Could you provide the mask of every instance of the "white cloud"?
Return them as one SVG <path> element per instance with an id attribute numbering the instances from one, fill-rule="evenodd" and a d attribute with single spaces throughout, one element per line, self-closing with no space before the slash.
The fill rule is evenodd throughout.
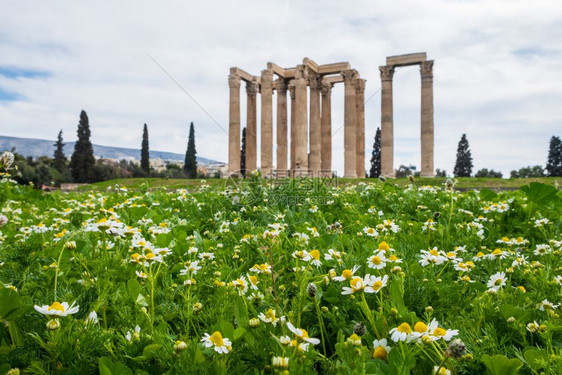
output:
<path id="1" fill-rule="evenodd" d="M 153 63 L 148 55 L 153 56 L 225 130 L 228 126 L 228 93 L 227 78 L 230 66 L 238 66 L 257 76 L 269 60 L 284 66 L 294 66 L 306 56 L 320 63 L 348 61 L 367 79 L 366 99 L 380 87 L 378 65 L 384 65 L 386 56 L 427 50 L 428 58 L 434 59 L 435 125 L 435 167 L 452 171 L 458 140 L 466 132 L 472 151 L 476 170 L 484 167 L 508 171 L 530 164 L 544 164 L 550 136 L 560 135 L 562 91 L 562 52 L 559 42 L 562 37 L 562 8 L 554 1 L 471 1 L 308 1 L 223 1 L 112 2 L 77 2 L 5 1 L 0 18 L 0 66 L 50 72 L 49 77 L 11 79 L 0 75 L 0 89 L 23 96 L 21 101 L 0 101 L 1 131 L 2 135 L 55 139 L 59 129 L 63 129 L 66 140 L 74 140 L 80 110 L 86 110 L 90 118 L 93 143 L 139 148 L 144 122 L 149 126 L 151 149 L 183 153 L 186 147 L 189 122 L 195 122 L 198 155 L 227 161 L 227 135 Z M 419 74 L 414 66 L 397 72 L 394 94 L 395 112 L 395 168 L 401 163 L 419 165 Z M 366 104 L 366 159 L 368 163 L 376 127 L 380 125 L 380 92 Z M 336 87 L 333 96 L 333 131 L 343 123 L 343 88 Z M 343 129 L 334 134 L 334 166 L 341 172 L 343 168 Z"/>

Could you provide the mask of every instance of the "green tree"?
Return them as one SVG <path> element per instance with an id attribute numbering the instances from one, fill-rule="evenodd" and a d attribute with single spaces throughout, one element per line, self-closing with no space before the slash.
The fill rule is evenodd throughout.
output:
<path id="1" fill-rule="evenodd" d="M 562 142 L 558 136 L 552 136 L 550 143 L 548 158 L 546 168 L 548 176 L 554 177 L 558 177 L 562 176 Z"/>
<path id="2" fill-rule="evenodd" d="M 536 166 L 529 166 L 521 168 L 518 170 L 512 170 L 510 174 L 510 178 L 524 178 L 537 177 L 541 177 L 545 176 L 544 169 L 543 167 L 539 165 L 534 165 Z"/>
<path id="3" fill-rule="evenodd" d="M 94 182 L 96 178 L 94 169 L 95 165 L 95 160 L 93 152 L 93 147 L 90 141 L 90 134 L 89 121 L 86 112 L 82 109 L 80 116 L 80 120 L 77 131 L 78 137 L 71 159 L 70 164 L 72 175 L 75 181 L 80 183 L 89 182 Z"/>
<path id="4" fill-rule="evenodd" d="M 377 178 L 380 176 L 381 168 L 381 133 L 380 128 L 377 128 L 372 154 L 371 161 L 371 166 L 369 174 L 369 178 Z"/>
<path id="5" fill-rule="evenodd" d="M 191 121 L 189 134 L 188 145 L 185 158 L 184 167 L 184 171 L 188 178 L 196 178 L 197 176 L 196 148 L 195 145 L 195 135 L 193 122 Z"/>
<path id="6" fill-rule="evenodd" d="M 64 154 L 63 149 L 64 145 L 62 136 L 63 132 L 61 129 L 58 134 L 57 140 L 55 144 L 54 143 L 55 149 L 53 159 L 53 165 L 55 169 L 62 173 L 67 169 L 67 160 Z"/>
<path id="7" fill-rule="evenodd" d="M 147 174 L 151 173 L 150 172 L 149 151 L 149 146 L 148 131 L 146 123 L 144 124 L 141 151 L 141 169 Z"/>
<path id="8" fill-rule="evenodd" d="M 469 148 L 469 144 L 466 137 L 466 134 L 463 134 L 459 142 L 457 150 L 456 161 L 453 173 L 455 177 L 470 177 L 472 170 L 473 165 L 471 153 Z"/>
<path id="9" fill-rule="evenodd" d="M 245 177 L 246 171 L 246 127 L 244 127 L 242 131 L 241 149 L 240 158 L 240 172 L 242 177 Z"/>

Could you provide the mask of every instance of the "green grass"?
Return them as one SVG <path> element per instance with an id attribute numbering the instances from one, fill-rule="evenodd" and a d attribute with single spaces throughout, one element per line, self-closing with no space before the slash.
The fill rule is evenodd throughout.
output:
<path id="1" fill-rule="evenodd" d="M 142 189 L 144 184 L 150 190 L 161 189 L 172 190 L 200 186 L 202 179 L 174 179 L 152 178 L 130 178 L 126 179 L 116 179 L 96 183 L 80 188 L 81 191 L 104 191 L 109 187 L 117 185 L 136 190 Z M 474 189 L 485 188 L 490 188 L 511 189 L 530 184 L 532 182 L 538 182 L 550 185 L 558 186 L 562 185 L 562 178 L 556 177 L 524 178 L 509 179 L 489 178 L 456 178 L 457 182 L 456 187 L 463 189 L 470 188 Z M 425 178 L 415 177 L 414 184 L 420 186 L 426 185 L 443 186 L 447 178 L 438 177 L 436 178 Z M 228 179 L 220 179 L 211 178 L 203 180 L 209 185 L 219 187 L 231 185 L 237 182 L 236 180 Z M 337 178 L 337 184 L 350 184 L 378 182 L 378 179 L 361 179 Z M 392 182 L 400 186 L 406 186 L 412 183 L 408 178 L 399 178 L 395 179 L 388 179 L 388 182 Z"/>

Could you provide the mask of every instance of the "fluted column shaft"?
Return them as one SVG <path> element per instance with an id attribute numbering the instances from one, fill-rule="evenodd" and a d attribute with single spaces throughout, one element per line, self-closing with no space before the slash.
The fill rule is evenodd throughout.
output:
<path id="1" fill-rule="evenodd" d="M 277 118 L 276 135 L 277 146 L 276 151 L 277 157 L 277 170 L 278 174 L 284 173 L 288 169 L 287 162 L 287 89 L 287 85 L 281 77 L 278 81 L 276 89 L 277 91 Z"/>
<path id="2" fill-rule="evenodd" d="M 262 176 L 271 176 L 273 168 L 273 111 L 272 107 L 273 93 L 273 71 L 269 70 L 263 70 L 261 76 L 261 86 L 260 90 L 261 96 L 261 145 L 261 160 L 260 160 Z"/>
<path id="3" fill-rule="evenodd" d="M 291 80 L 288 86 L 290 97 L 290 142 L 290 173 L 293 177 L 296 163 L 295 152 L 296 143 L 295 141 L 296 135 L 296 125 L 295 121 L 296 117 L 295 88 L 295 81 Z"/>
<path id="4" fill-rule="evenodd" d="M 247 98 L 247 118 L 246 141 L 246 172 L 257 170 L 257 120 L 256 97 L 259 87 L 257 81 L 246 82 Z"/>
<path id="5" fill-rule="evenodd" d="M 355 86 L 358 75 L 355 70 L 346 70 L 341 73 L 343 77 L 345 89 L 344 104 L 344 177 L 349 178 L 353 178 L 357 177 L 356 152 L 357 147 L 356 140 L 356 90 Z"/>
<path id="6" fill-rule="evenodd" d="M 356 147 L 357 147 L 356 154 L 356 162 L 357 178 L 365 178 L 365 127 L 364 96 L 366 79 L 358 79 L 356 85 L 356 140 L 357 138 Z"/>
<path id="7" fill-rule="evenodd" d="M 238 175 L 241 168 L 241 155 L 240 132 L 240 76 L 233 72 L 232 71 L 228 78 L 229 88 L 229 152 L 228 167 L 229 175 Z"/>
<path id="8" fill-rule="evenodd" d="M 307 89 L 306 70 L 304 66 L 300 65 L 296 68 L 295 83 L 295 163 L 295 176 L 300 176 L 308 174 L 308 138 Z"/>
<path id="9" fill-rule="evenodd" d="M 395 172 L 393 166 L 393 83 L 394 66 L 381 66 L 380 68 L 381 76 L 381 175 L 385 177 L 395 177 Z"/>
<path id="10" fill-rule="evenodd" d="M 322 144 L 321 149 L 321 164 L 322 174 L 325 176 L 331 176 L 332 166 L 332 145 L 331 112 L 331 95 L 333 84 L 323 80 L 322 84 L 321 123 L 321 140 Z"/>
<path id="11" fill-rule="evenodd" d="M 433 60 L 432 60 L 422 62 L 420 68 L 422 85 L 421 86 L 421 171 L 420 175 L 423 177 L 434 177 L 434 119 L 433 96 Z"/>
<path id="12" fill-rule="evenodd" d="M 309 76 L 310 96 L 310 149 L 309 168 L 313 174 L 313 176 L 318 176 L 318 174 L 321 169 L 321 148 L 322 146 L 321 131 L 320 102 L 321 77 L 317 75 Z"/>

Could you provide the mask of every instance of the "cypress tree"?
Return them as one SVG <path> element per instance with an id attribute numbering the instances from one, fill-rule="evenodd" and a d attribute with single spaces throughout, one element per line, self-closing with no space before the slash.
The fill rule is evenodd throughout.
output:
<path id="1" fill-rule="evenodd" d="M 77 131 L 78 137 L 71 159 L 70 164 L 72 175 L 75 181 L 81 183 L 95 181 L 95 175 L 94 171 L 95 161 L 92 145 L 90 141 L 90 131 L 88 118 L 86 112 L 82 109 L 80 116 L 80 120 Z"/>
<path id="2" fill-rule="evenodd" d="M 150 170 L 149 153 L 149 148 L 148 131 L 146 123 L 144 124 L 141 151 L 141 169 L 147 174 L 149 174 Z"/>
<path id="3" fill-rule="evenodd" d="M 371 161 L 371 166 L 369 176 L 371 178 L 377 178 L 380 176 L 381 168 L 381 133 L 380 128 L 377 128 L 372 154 Z"/>
<path id="4" fill-rule="evenodd" d="M 456 161 L 454 169 L 454 177 L 470 177 L 473 167 L 471 153 L 469 148 L 469 144 L 466 138 L 466 134 L 463 134 L 459 142 L 457 150 Z"/>
<path id="5" fill-rule="evenodd" d="M 242 131 L 241 150 L 241 154 L 240 152 L 241 157 L 240 164 L 241 171 L 240 172 L 242 177 L 245 177 L 246 169 L 246 127 L 244 127 Z"/>
<path id="6" fill-rule="evenodd" d="M 558 177 L 562 176 L 562 142 L 560 138 L 556 136 L 552 136 L 550 142 L 548 158 L 546 166 L 547 174 L 549 176 L 554 177 L 554 176 Z"/>
<path id="7" fill-rule="evenodd" d="M 63 151 L 64 144 L 62 135 L 64 131 L 60 130 L 58 134 L 57 140 L 55 144 L 55 150 L 53 158 L 53 164 L 55 169 L 62 173 L 67 167 L 67 161 Z"/>
<path id="8" fill-rule="evenodd" d="M 194 127 L 193 122 L 191 122 L 189 134 L 188 145 L 185 158 L 184 167 L 184 171 L 188 178 L 196 178 L 197 176 L 196 148 L 195 147 L 195 138 Z"/>

